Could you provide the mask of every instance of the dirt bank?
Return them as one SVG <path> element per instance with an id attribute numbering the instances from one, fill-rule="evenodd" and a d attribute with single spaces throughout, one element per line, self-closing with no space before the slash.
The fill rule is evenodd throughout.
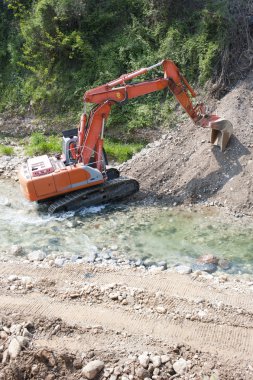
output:
<path id="1" fill-rule="evenodd" d="M 235 88 L 218 103 L 215 112 L 222 117 L 231 121 L 234 126 L 234 134 L 226 151 L 222 153 L 217 146 L 210 146 L 210 131 L 195 127 L 189 122 L 170 132 L 163 135 L 161 139 L 153 143 L 126 163 L 122 165 L 121 169 L 123 173 L 138 179 L 145 194 L 158 196 L 170 204 L 177 203 L 192 204 L 202 202 L 212 202 L 221 207 L 225 207 L 234 212 L 253 215 L 253 181 L 252 177 L 253 167 L 253 72 L 244 80 L 239 82 Z"/>
<path id="2" fill-rule="evenodd" d="M 88 379 L 83 368 L 92 361 L 99 360 L 103 362 L 103 370 L 96 378 L 113 380 L 148 379 L 239 379 L 250 380 L 253 375 L 252 351 L 253 347 L 253 314 L 252 291 L 253 282 L 222 274 L 214 276 L 199 272 L 187 276 L 168 271 L 151 273 L 138 269 L 124 268 L 115 268 L 103 265 L 85 264 L 72 264 L 62 267 L 45 268 L 38 262 L 32 263 L 22 262 L 18 263 L 1 263 L 0 276 L 1 295 L 0 300 L 0 359 L 0 379 Z M 21 336 L 27 338 L 18 355 L 10 346 L 11 342 Z"/>

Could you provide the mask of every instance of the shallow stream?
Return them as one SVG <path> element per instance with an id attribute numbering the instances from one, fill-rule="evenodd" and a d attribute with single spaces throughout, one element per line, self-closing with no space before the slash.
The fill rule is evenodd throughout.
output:
<path id="1" fill-rule="evenodd" d="M 228 272 L 235 273 L 253 273 L 253 222 L 244 226 L 238 221 L 232 223 L 222 221 L 216 216 L 203 212 L 197 213 L 190 210 L 186 211 L 157 206 L 145 206 L 138 204 L 121 204 L 110 206 L 91 207 L 75 212 L 71 212 L 50 216 L 46 214 L 38 214 L 35 205 L 24 200 L 21 195 L 18 184 L 6 181 L 1 181 L 0 186 L 0 231 L 1 235 L 0 246 L 0 255 L 4 256 L 11 245 L 20 245 L 28 252 L 40 249 L 48 253 L 53 252 L 66 255 L 78 255 L 87 256 L 96 249 L 111 248 L 125 254 L 129 258 L 153 260 L 157 262 L 164 260 L 170 265 L 194 263 L 198 256 L 208 253 L 214 254 L 219 258 L 228 259 L 232 265 Z"/>

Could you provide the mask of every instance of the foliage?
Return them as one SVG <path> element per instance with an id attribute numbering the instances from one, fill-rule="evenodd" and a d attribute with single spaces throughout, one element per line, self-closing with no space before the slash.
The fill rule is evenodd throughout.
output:
<path id="1" fill-rule="evenodd" d="M 36 155 L 40 155 L 48 153 L 57 153 L 61 152 L 61 140 L 59 137 L 55 136 L 50 136 L 48 137 L 43 134 L 39 132 L 34 132 L 31 136 L 28 144 L 25 150 L 28 155 L 32 156 Z"/>
<path id="2" fill-rule="evenodd" d="M 169 58 L 175 61 L 190 82 L 203 84 L 217 70 L 221 52 L 227 42 L 230 22 L 227 16 L 229 0 L 197 0 L 193 2 L 189 0 L 96 0 L 19 0 L 3 0 L 0 4 L 0 57 L 1 61 L 0 74 L 0 111 L 15 109 L 24 112 L 29 112 L 41 117 L 53 117 L 60 113 L 64 115 L 81 109 L 82 95 L 86 90 L 115 78 L 123 73 L 153 64 L 164 58 Z M 165 121 L 170 112 L 171 98 L 160 92 L 136 100 L 125 107 L 114 109 L 107 127 L 112 130 L 122 129 L 126 132 Z M 162 75 L 158 70 L 145 76 L 150 79 Z"/>
<path id="3" fill-rule="evenodd" d="M 0 156 L 7 155 L 5 156 L 10 156 L 14 154 L 14 150 L 13 147 L 9 146 L 6 146 L 2 144 L 0 144 Z"/>

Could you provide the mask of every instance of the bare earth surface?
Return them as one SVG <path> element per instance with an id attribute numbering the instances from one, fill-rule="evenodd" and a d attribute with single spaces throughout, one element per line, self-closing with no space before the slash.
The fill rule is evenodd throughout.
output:
<path id="1" fill-rule="evenodd" d="M 253 282 L 250 278 L 242 280 L 238 276 L 212 275 L 199 272 L 188 275 L 182 275 L 169 271 L 152 273 L 141 269 L 119 268 L 95 264 L 67 265 L 61 268 L 56 266 L 50 267 L 38 262 L 0 262 L 0 379 L 42 379 L 108 379 L 112 380 L 153 379 L 253 380 Z M 209 143 L 210 130 L 197 129 L 189 123 L 164 135 L 161 139 L 153 143 L 122 166 L 122 172 L 139 180 L 143 195 L 155 199 L 160 198 L 169 204 L 212 204 L 233 215 L 249 217 L 253 215 L 253 72 L 219 102 L 216 113 L 234 123 L 234 134 L 227 150 L 223 153 Z M 0 161 L 0 174 L 2 178 L 9 177 L 15 179 L 18 158 Z M 1 131 L 8 127 L 2 119 Z M 91 362 L 91 368 L 85 366 Z"/>
<path id="2" fill-rule="evenodd" d="M 150 194 L 158 194 L 169 203 L 196 203 L 202 201 L 214 202 L 221 207 L 226 207 L 230 210 L 246 214 L 253 215 L 253 180 L 252 176 L 253 168 L 253 72 L 251 72 L 246 80 L 239 82 L 235 88 L 220 101 L 215 112 L 223 118 L 232 121 L 234 128 L 234 134 L 227 149 L 222 153 L 218 147 L 210 145 L 210 129 L 195 128 L 190 121 L 170 133 L 165 134 L 160 140 L 153 143 L 122 166 L 123 173 L 138 179 L 144 192 Z"/>
<path id="3" fill-rule="evenodd" d="M 253 349 L 253 303 L 252 299 L 253 283 L 234 277 L 221 276 L 215 277 L 201 273 L 186 275 L 165 271 L 151 274 L 139 269 L 117 269 L 107 266 L 86 264 L 78 265 L 74 264 L 59 268 L 46 268 L 41 265 L 22 263 L 2 263 L 0 271 L 0 286 L 1 290 L 0 307 L 2 317 L 2 345 L 8 347 L 9 343 L 17 334 L 18 325 L 27 326 L 29 333 L 29 346 L 22 351 L 18 357 L 0 365 L 1 379 L 53 378 L 78 379 L 82 376 L 82 367 L 90 361 L 96 359 L 104 361 L 105 367 L 99 378 L 124 379 L 142 379 L 146 378 L 159 379 L 252 379 L 253 373 L 252 353 Z M 172 365 L 181 358 L 187 362 L 187 366 L 182 373 L 174 370 Z M 154 366 L 152 357 L 168 355 L 167 362 Z M 144 354 L 149 357 L 149 363 L 146 367 L 140 364 L 139 356 Z M 53 358 L 54 364 L 44 357 L 45 355 Z M 61 364 L 65 359 L 70 363 Z"/>

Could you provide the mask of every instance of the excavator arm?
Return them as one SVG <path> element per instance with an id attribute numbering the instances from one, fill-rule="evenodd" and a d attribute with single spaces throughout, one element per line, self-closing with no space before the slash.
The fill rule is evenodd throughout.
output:
<path id="1" fill-rule="evenodd" d="M 108 117 L 113 104 L 118 104 L 122 105 L 131 99 L 168 88 L 195 124 L 202 127 L 210 127 L 212 130 L 211 142 L 220 146 L 223 152 L 233 131 L 232 124 L 228 121 L 220 118 L 219 116 L 207 113 L 205 105 L 201 103 L 194 106 L 192 100 L 197 95 L 186 79 L 180 72 L 175 63 L 169 60 L 164 60 L 156 64 L 147 68 L 143 68 L 128 74 L 123 75 L 117 79 L 95 88 L 87 91 L 84 95 L 84 102 L 93 103 L 97 105 L 91 112 L 87 121 L 86 113 L 82 114 L 79 130 L 78 147 L 79 145 L 79 160 L 88 165 L 93 150 L 95 154 L 97 164 L 97 168 L 101 170 L 102 153 L 104 128 L 105 122 Z M 164 76 L 158 79 L 134 83 L 128 82 L 137 77 L 146 73 L 159 66 L 163 68 Z"/>

